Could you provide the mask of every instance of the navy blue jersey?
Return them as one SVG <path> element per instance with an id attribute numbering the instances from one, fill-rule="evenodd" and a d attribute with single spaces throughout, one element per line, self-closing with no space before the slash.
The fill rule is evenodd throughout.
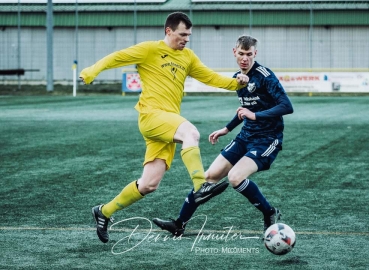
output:
<path id="1" fill-rule="evenodd" d="M 292 113 L 293 109 L 292 105 L 284 89 L 275 75 L 271 70 L 255 62 L 252 68 L 247 74 L 249 81 L 247 86 L 237 91 L 238 96 L 241 106 L 255 113 L 256 120 L 245 119 L 240 121 L 237 114 L 226 126 L 229 131 L 233 130 L 238 125 L 243 121 L 243 126 L 240 135 L 248 137 L 253 136 L 268 136 L 272 135 L 276 136 L 280 139 L 282 139 L 284 126 L 283 115 Z M 233 77 L 236 77 L 241 71 L 235 73 Z"/>

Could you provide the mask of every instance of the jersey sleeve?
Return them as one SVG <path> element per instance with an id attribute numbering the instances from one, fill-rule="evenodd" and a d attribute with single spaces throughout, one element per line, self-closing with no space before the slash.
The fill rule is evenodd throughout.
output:
<path id="1" fill-rule="evenodd" d="M 231 131 L 235 128 L 244 121 L 242 119 L 241 121 L 238 117 L 238 114 L 236 114 L 233 118 L 226 126 L 226 128 L 230 131 Z"/>
<path id="2" fill-rule="evenodd" d="M 97 76 L 100 73 L 105 70 L 135 64 L 140 64 L 147 56 L 149 52 L 149 46 L 145 43 L 141 43 L 136 45 L 135 45 L 125 49 L 111 53 L 98 61 L 93 65 L 82 70 L 80 74 L 86 84 L 90 84 Z"/>
<path id="3" fill-rule="evenodd" d="M 282 86 L 279 81 L 275 78 L 277 81 L 275 82 L 271 81 L 267 86 L 268 91 L 271 95 L 275 101 L 276 105 L 270 109 L 255 113 L 256 119 L 269 118 L 282 116 L 284 115 L 293 113 L 293 107 L 291 102 Z"/>
<path id="4" fill-rule="evenodd" d="M 201 82 L 207 85 L 214 87 L 221 88 L 234 91 L 239 89 L 240 85 L 238 84 L 236 79 L 221 75 L 212 70 L 202 63 L 200 59 L 192 52 L 191 58 L 192 56 L 192 63 L 188 75 Z"/>

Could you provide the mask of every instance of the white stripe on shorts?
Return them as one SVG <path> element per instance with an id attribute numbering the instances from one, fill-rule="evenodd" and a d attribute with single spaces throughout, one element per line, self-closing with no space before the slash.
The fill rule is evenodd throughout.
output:
<path id="1" fill-rule="evenodd" d="M 224 152 L 225 150 L 227 152 L 235 143 L 234 139 L 233 141 L 232 139 L 231 143 L 230 143 L 224 148 Z"/>
<path id="2" fill-rule="evenodd" d="M 277 146 L 279 142 L 277 138 L 268 148 L 263 154 L 260 155 L 263 157 L 269 156 L 276 148 L 276 144 Z"/>

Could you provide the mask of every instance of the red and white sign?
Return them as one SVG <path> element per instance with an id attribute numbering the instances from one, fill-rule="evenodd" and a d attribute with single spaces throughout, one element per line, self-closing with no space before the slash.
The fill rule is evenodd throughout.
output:
<path id="1" fill-rule="evenodd" d="M 369 92 L 369 72 L 275 72 L 276 75 L 284 88 L 288 92 Z"/>

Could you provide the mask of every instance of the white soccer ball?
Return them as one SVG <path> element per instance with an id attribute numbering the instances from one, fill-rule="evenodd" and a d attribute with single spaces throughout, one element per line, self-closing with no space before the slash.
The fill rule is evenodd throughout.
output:
<path id="1" fill-rule="evenodd" d="M 266 231 L 264 235 L 264 243 L 266 248 L 272 253 L 276 255 L 283 255 L 289 253 L 293 248 L 296 242 L 296 238 L 295 233 L 292 228 L 285 224 L 281 223 L 277 223 L 270 226 Z"/>

